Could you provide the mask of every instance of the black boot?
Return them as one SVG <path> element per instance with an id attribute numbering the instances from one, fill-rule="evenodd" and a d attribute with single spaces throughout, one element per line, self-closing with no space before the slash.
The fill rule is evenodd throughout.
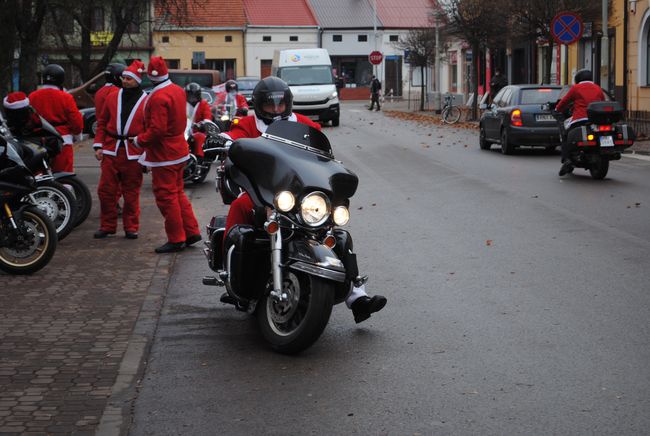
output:
<path id="1" fill-rule="evenodd" d="M 114 231 L 112 232 L 100 229 L 95 232 L 93 237 L 96 239 L 103 239 L 110 235 L 112 235 L 116 233 Z"/>
<path id="2" fill-rule="evenodd" d="M 174 243 L 168 242 L 159 247 L 155 248 L 155 252 L 160 254 L 167 253 L 178 252 L 184 249 L 184 242 L 182 242 Z"/>
<path id="3" fill-rule="evenodd" d="M 353 312 L 354 318 L 357 324 L 364 321 L 369 318 L 370 318 L 371 314 L 380 311 L 386 305 L 387 299 L 379 294 L 372 297 L 364 296 L 358 298 L 352 303 L 351 308 Z"/>
<path id="4" fill-rule="evenodd" d="M 189 246 L 200 241 L 201 241 L 202 238 L 200 234 L 196 234 L 188 236 L 185 242 L 186 246 Z"/>
<path id="5" fill-rule="evenodd" d="M 559 176 L 563 176 L 570 173 L 574 170 L 574 167 L 570 160 L 566 160 L 562 165 L 562 166 L 559 172 Z"/>

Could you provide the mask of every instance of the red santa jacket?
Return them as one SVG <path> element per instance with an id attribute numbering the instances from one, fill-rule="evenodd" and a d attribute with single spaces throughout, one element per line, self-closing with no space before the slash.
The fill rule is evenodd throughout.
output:
<path id="1" fill-rule="evenodd" d="M 227 99 L 228 93 L 224 92 L 220 92 L 215 97 L 215 101 L 214 105 L 217 109 L 221 110 L 221 106 L 223 106 Z M 249 107 L 246 98 L 240 94 L 236 94 L 236 109 L 249 109 Z"/>
<path id="2" fill-rule="evenodd" d="M 242 138 L 256 138 L 266 131 L 269 126 L 256 117 L 254 114 L 238 119 L 238 123 L 233 123 L 230 130 L 226 133 L 221 133 L 221 135 L 230 139 L 234 140 Z M 303 123 L 320 131 L 322 127 L 307 117 L 300 114 L 292 113 L 288 120 L 290 121 Z"/>
<path id="3" fill-rule="evenodd" d="M 556 106 L 556 110 L 562 112 L 566 110 L 571 102 L 573 102 L 572 118 L 571 123 L 572 124 L 579 121 L 588 119 L 587 114 L 587 107 L 591 102 L 605 101 L 605 96 L 600 86 L 591 81 L 584 81 L 572 86 L 569 91 L 560 101 Z"/>
<path id="4" fill-rule="evenodd" d="M 77 135 L 81 133 L 83 129 L 83 118 L 77 107 L 73 97 L 68 93 L 52 85 L 45 85 L 33 92 L 29 96 L 30 104 L 38 114 L 55 127 L 56 129 L 63 137 L 65 144 L 73 144 L 73 135 Z"/>
<path id="5" fill-rule="evenodd" d="M 120 88 L 112 84 L 108 83 L 100 88 L 95 94 L 94 98 L 96 118 L 99 118 L 99 115 L 103 109 L 106 100 L 108 96 L 115 92 L 119 91 Z"/>
<path id="6" fill-rule="evenodd" d="M 123 89 L 119 89 L 118 92 L 112 93 L 107 97 L 102 111 L 97 118 L 97 132 L 93 148 L 101 148 L 104 155 L 116 156 L 120 146 L 126 146 L 126 152 L 128 160 L 136 160 L 141 157 L 143 150 L 134 143 L 133 141 L 125 138 L 133 138 L 144 130 L 144 102 L 147 96 L 144 92 L 134 105 L 124 125 L 122 122 L 122 103 Z"/>
<path id="7" fill-rule="evenodd" d="M 187 126 L 186 109 L 185 105 L 186 99 L 184 90 L 167 79 L 153 89 L 144 103 L 144 131 L 137 136 L 136 144 L 145 150 L 139 161 L 143 165 L 153 167 L 174 165 L 186 161 L 189 157 L 189 147 L 184 135 Z"/>
<path id="8" fill-rule="evenodd" d="M 197 123 L 204 120 L 212 120 L 212 113 L 209 105 L 206 100 L 201 99 L 196 105 L 192 106 L 190 103 L 186 103 L 186 108 L 187 118 L 192 120 L 193 123 Z"/>

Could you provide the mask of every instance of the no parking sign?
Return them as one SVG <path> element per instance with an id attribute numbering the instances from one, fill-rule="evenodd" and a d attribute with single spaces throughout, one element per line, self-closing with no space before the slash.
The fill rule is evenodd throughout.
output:
<path id="1" fill-rule="evenodd" d="M 583 34 L 584 26 L 581 18 L 577 14 L 570 12 L 561 12 L 554 17 L 551 23 L 551 33 L 553 37 L 558 44 L 570 45 L 579 40 Z"/>

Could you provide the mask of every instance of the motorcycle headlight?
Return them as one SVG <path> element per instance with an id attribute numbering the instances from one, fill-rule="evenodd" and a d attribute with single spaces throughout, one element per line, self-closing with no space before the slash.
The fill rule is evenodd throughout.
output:
<path id="1" fill-rule="evenodd" d="M 220 119 L 222 120 L 220 121 L 227 121 L 229 120 L 229 116 L 227 114 L 223 114 L 225 115 L 222 115 Z"/>
<path id="2" fill-rule="evenodd" d="M 279 210 L 283 212 L 287 212 L 293 209 L 295 205 L 295 197 L 291 192 L 287 191 L 282 191 L 275 195 L 274 201 L 275 207 Z"/>
<path id="3" fill-rule="evenodd" d="M 335 224 L 339 226 L 343 226 L 349 222 L 350 216 L 349 210 L 343 206 L 339 206 L 334 209 L 333 214 L 333 220 Z"/>
<path id="4" fill-rule="evenodd" d="M 301 217 L 306 224 L 316 227 L 322 224 L 328 219 L 330 212 L 330 207 L 328 198 L 323 193 L 315 192 L 304 197 L 301 203 Z"/>

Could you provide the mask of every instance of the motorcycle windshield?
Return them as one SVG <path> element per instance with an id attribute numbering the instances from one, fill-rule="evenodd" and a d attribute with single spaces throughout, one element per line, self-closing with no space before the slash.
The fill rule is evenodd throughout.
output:
<path id="1" fill-rule="evenodd" d="M 355 193 L 358 183 L 358 177 L 333 158 L 329 142 L 322 132 L 300 123 L 285 121 L 275 121 L 263 136 L 255 139 L 239 139 L 232 144 L 228 154 L 234 165 L 230 173 L 234 181 L 245 189 L 256 203 L 271 206 L 275 195 L 281 191 L 288 190 L 298 197 L 313 191 L 321 191 L 330 197 L 333 205 L 346 204 L 347 200 Z"/>

